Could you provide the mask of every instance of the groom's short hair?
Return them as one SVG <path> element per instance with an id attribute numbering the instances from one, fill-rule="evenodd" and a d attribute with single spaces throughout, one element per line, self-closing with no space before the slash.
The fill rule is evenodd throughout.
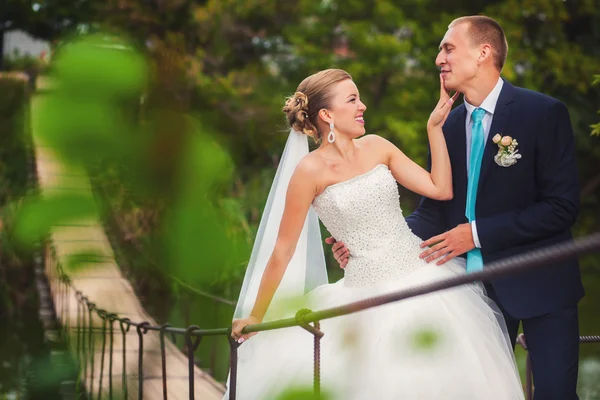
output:
<path id="1" fill-rule="evenodd" d="M 486 16 L 477 15 L 475 16 L 466 16 L 458 18 L 450 23 L 449 29 L 461 23 L 469 23 L 468 32 L 471 40 L 474 45 L 479 45 L 483 43 L 487 43 L 491 45 L 493 53 L 494 61 L 495 66 L 501 71 L 506 61 L 508 50 L 508 44 L 502 27 L 493 19 Z"/>

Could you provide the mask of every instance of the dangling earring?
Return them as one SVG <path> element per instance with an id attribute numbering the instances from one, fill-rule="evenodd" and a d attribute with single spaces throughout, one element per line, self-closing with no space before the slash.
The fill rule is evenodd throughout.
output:
<path id="1" fill-rule="evenodd" d="M 329 134 L 327 138 L 329 143 L 333 143 L 335 141 L 334 124 L 332 121 L 329 125 L 330 126 L 330 130 Z"/>

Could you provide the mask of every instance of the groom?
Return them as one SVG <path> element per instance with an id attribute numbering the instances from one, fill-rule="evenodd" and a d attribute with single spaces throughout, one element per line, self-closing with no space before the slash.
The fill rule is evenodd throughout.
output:
<path id="1" fill-rule="evenodd" d="M 457 256 L 467 256 L 467 271 L 476 271 L 493 261 L 572 239 L 570 228 L 575 223 L 579 207 L 579 190 L 574 148 L 574 139 L 568 111 L 564 104 L 548 96 L 514 86 L 500 77 L 508 49 L 504 32 L 496 21 L 483 15 L 457 18 L 450 25 L 441 43 L 436 63 L 440 68 L 447 90 L 464 93 L 464 103 L 452 110 L 443 128 L 453 169 L 454 199 L 444 202 L 423 198 L 418 209 L 406 219 L 413 232 L 425 240 L 423 247 L 432 246 L 420 255 L 428 262 L 436 262 L 440 265 Z M 565 400 L 577 399 L 576 390 L 578 367 L 578 302 L 584 294 L 577 260 L 551 263 L 545 268 L 487 282 L 486 287 L 488 294 L 502 310 L 514 346 L 519 326 L 522 322 L 532 363 L 536 400 L 556 399 Z M 333 250 L 342 267 L 346 265 L 348 252 L 342 244 L 335 243 Z M 506 145 L 505 157 L 495 159 L 499 146 Z"/>

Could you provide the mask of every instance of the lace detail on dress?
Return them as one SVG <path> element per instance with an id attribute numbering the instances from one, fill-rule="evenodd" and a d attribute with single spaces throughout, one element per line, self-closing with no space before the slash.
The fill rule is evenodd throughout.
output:
<path id="1" fill-rule="evenodd" d="M 397 183 L 386 165 L 380 164 L 368 172 L 345 181 L 328 186 L 314 201 L 313 205 L 324 225 L 333 236 L 344 243 L 351 253 L 345 272 L 344 280 L 346 286 L 369 286 L 398 279 L 426 263 L 419 258 L 421 241 L 409 228 L 402 214 Z"/>

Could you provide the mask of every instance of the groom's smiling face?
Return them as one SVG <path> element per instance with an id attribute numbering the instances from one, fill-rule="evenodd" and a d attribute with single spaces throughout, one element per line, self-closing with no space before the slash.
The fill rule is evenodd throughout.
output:
<path id="1" fill-rule="evenodd" d="M 466 85 L 476 76 L 478 67 L 478 58 L 480 53 L 478 46 L 473 46 L 469 34 L 469 23 L 462 23 L 449 28 L 440 44 L 440 50 L 436 59 L 436 65 L 440 67 L 442 76 L 447 89 L 463 92 Z"/>

